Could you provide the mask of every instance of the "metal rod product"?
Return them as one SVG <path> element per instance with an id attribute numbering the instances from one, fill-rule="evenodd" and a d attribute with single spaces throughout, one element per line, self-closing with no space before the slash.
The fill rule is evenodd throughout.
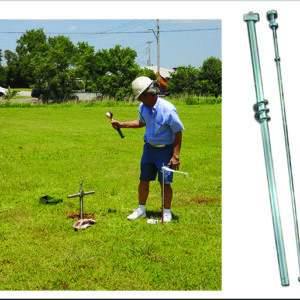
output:
<path id="1" fill-rule="evenodd" d="M 253 71 L 255 86 L 257 102 L 253 107 L 255 112 L 255 119 L 260 123 L 262 136 L 263 145 L 267 175 L 271 208 L 275 239 L 281 282 L 282 286 L 289 286 L 289 280 L 285 253 L 281 222 L 278 202 L 275 178 L 272 155 L 270 138 L 268 124 L 270 118 L 268 115 L 269 109 L 266 108 L 268 101 L 264 99 L 263 87 L 257 41 L 255 24 L 259 19 L 259 14 L 251 12 L 243 16 L 244 20 L 247 24 Z"/>
<path id="2" fill-rule="evenodd" d="M 80 219 L 83 219 L 83 197 L 86 195 L 90 194 L 94 194 L 96 192 L 94 191 L 84 192 L 82 188 L 82 182 L 80 182 L 80 189 L 78 193 L 77 194 L 69 195 L 68 194 L 68 198 L 70 198 L 79 197 L 80 199 Z"/>
<path id="3" fill-rule="evenodd" d="M 267 18 L 269 22 L 269 26 L 272 30 L 273 36 L 275 55 L 275 59 L 277 71 L 278 82 L 280 98 L 281 109 L 283 126 L 284 132 L 285 141 L 286 153 L 288 168 L 290 188 L 291 197 L 293 214 L 296 241 L 298 260 L 298 264 L 299 272 L 298 281 L 300 281 L 300 249 L 299 234 L 297 214 L 296 203 L 295 198 L 293 177 L 291 159 L 289 142 L 287 122 L 285 107 L 282 79 L 280 61 L 277 38 L 277 31 L 278 25 L 275 20 L 278 16 L 277 11 L 275 10 L 271 10 L 267 12 Z"/>

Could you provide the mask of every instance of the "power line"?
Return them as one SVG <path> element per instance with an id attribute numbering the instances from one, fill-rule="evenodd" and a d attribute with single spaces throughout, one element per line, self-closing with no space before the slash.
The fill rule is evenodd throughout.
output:
<path id="1" fill-rule="evenodd" d="M 146 22 L 147 23 L 152 20 L 141 20 L 137 19 L 139 20 L 132 20 L 128 22 L 120 24 L 112 28 L 107 30 L 107 32 L 113 32 L 114 30 L 118 30 L 122 29 L 122 31 L 128 30 L 129 29 L 133 29 L 131 28 L 139 26 Z"/>
<path id="2" fill-rule="evenodd" d="M 147 24 L 148 23 L 153 21 L 151 20 L 135 20 L 123 25 L 119 25 L 118 27 L 114 28 L 111 30 L 110 31 L 122 29 L 122 32 L 126 31 L 124 30 L 134 29 L 132 28 Z"/>
<path id="3" fill-rule="evenodd" d="M 117 31 L 113 32 L 54 32 L 44 33 L 47 35 L 54 35 L 52 34 L 61 35 L 91 35 L 89 34 L 97 35 L 116 34 L 145 34 L 145 33 L 149 34 L 149 31 L 126 31 L 128 32 L 120 31 Z M 217 27 L 215 28 L 208 28 L 188 29 L 168 30 L 160 30 L 160 32 L 174 32 L 201 31 L 212 31 L 221 30 L 221 28 Z M 6 32 L 0 32 L 0 34 L 23 34 L 27 32 L 20 32 L 8 31 Z"/>
<path id="4" fill-rule="evenodd" d="M 186 29 L 170 30 L 160 30 L 160 32 L 180 32 L 195 31 L 208 31 L 221 30 L 221 28 L 203 28 L 199 29 Z"/>

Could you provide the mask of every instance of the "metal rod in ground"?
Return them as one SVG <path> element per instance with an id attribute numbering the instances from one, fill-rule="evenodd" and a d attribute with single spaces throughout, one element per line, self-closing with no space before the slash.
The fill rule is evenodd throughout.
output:
<path id="1" fill-rule="evenodd" d="M 165 175 L 164 164 L 163 162 L 162 173 L 162 178 L 163 176 L 162 185 L 162 206 L 161 211 L 162 209 L 161 216 L 161 222 L 163 225 L 164 217 L 164 191 Z"/>
<path id="2" fill-rule="evenodd" d="M 70 198 L 79 197 L 80 199 L 80 219 L 83 219 L 83 197 L 86 195 L 93 194 L 96 192 L 94 191 L 84 192 L 82 188 L 82 182 L 80 182 L 80 189 L 78 193 L 77 194 L 69 195 L 68 194 L 68 198 Z"/>
<path id="3" fill-rule="evenodd" d="M 80 219 L 83 219 L 83 196 L 80 196 Z"/>
<path id="4" fill-rule="evenodd" d="M 267 18 L 269 22 L 269 26 L 271 29 L 273 34 L 273 38 L 275 54 L 275 59 L 277 71 L 278 85 L 279 89 L 280 99 L 282 118 L 284 133 L 285 141 L 286 153 L 288 168 L 290 188 L 291 197 L 293 214 L 295 234 L 297 250 L 298 260 L 298 266 L 299 274 L 298 279 L 300 282 L 300 249 L 299 234 L 297 213 L 295 196 L 294 189 L 293 174 L 292 169 L 290 149 L 289 142 L 287 121 L 286 114 L 284 96 L 282 79 L 281 70 L 280 59 L 278 46 L 277 35 L 277 31 L 278 25 L 275 20 L 278 16 L 277 11 L 275 10 L 271 10 L 267 12 Z"/>
<path id="5" fill-rule="evenodd" d="M 283 236 L 278 202 L 274 170 L 272 155 L 270 138 L 268 124 L 270 118 L 268 115 L 269 110 L 266 107 L 268 101 L 264 99 L 263 87 L 260 64 L 257 40 L 255 24 L 259 19 L 259 14 L 250 12 L 244 15 L 244 20 L 247 24 L 248 33 L 252 63 L 256 94 L 257 102 L 254 106 L 255 114 L 255 119 L 260 123 L 263 145 L 267 175 L 271 208 L 274 231 L 275 241 L 281 281 L 282 286 L 289 286 L 289 281 L 286 259 Z"/>

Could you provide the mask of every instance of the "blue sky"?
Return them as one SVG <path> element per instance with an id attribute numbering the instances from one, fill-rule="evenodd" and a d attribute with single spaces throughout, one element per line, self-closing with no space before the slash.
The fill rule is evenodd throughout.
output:
<path id="1" fill-rule="evenodd" d="M 156 38 L 152 31 L 147 29 L 151 28 L 156 32 L 156 19 L 134 19 L 68 20 L 9 20 L 0 20 L 0 48 L 3 52 L 8 49 L 15 52 L 16 42 L 26 30 L 42 28 L 48 36 L 52 36 L 63 34 L 71 39 L 75 45 L 80 41 L 85 41 L 90 45 L 94 46 L 96 50 L 113 48 L 118 44 L 124 47 L 129 47 L 133 49 L 137 52 L 136 62 L 141 66 L 147 65 L 147 60 L 150 54 L 147 53 L 148 41 L 153 42 L 150 44 L 151 62 L 152 65 L 157 65 L 157 49 Z M 221 26 L 221 20 L 201 20 L 189 19 L 185 20 L 171 19 L 159 19 L 160 33 L 160 66 L 170 69 L 174 67 L 191 65 L 198 68 L 202 65 L 203 61 L 211 56 L 213 56 L 221 59 L 221 37 L 222 33 Z"/>

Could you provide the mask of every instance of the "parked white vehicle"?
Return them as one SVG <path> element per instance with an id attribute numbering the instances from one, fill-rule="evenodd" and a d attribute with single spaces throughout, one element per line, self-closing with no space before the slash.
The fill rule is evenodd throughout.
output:
<path id="1" fill-rule="evenodd" d="M 8 93 L 8 89 L 1 87 L 0 88 L 0 99 L 4 99 L 7 98 Z"/>

